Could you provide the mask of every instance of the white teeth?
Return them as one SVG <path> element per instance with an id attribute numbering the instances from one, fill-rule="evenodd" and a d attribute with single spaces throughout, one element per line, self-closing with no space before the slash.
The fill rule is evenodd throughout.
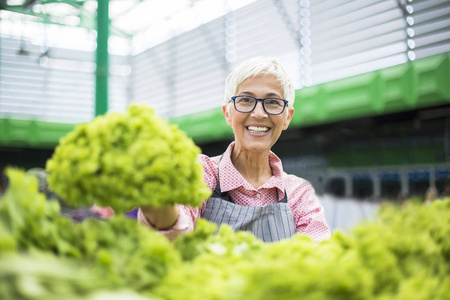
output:
<path id="1" fill-rule="evenodd" d="M 270 129 L 267 127 L 259 127 L 249 126 L 248 129 L 250 132 L 256 133 L 260 133 L 268 131 Z"/>

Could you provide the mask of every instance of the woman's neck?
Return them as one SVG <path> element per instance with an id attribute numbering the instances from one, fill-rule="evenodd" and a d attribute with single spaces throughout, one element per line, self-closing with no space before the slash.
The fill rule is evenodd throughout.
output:
<path id="1" fill-rule="evenodd" d="M 256 189 L 260 187 L 272 177 L 272 170 L 269 163 L 269 151 L 263 152 L 251 152 L 240 149 L 235 147 L 232 151 L 231 156 L 231 160 L 234 166 L 247 181 Z"/>

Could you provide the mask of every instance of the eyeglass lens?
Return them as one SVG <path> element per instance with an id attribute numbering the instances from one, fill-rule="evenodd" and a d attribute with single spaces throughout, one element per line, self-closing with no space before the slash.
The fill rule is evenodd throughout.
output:
<path id="1" fill-rule="evenodd" d="M 238 111 L 243 112 L 251 112 L 256 106 L 257 101 L 254 97 L 240 96 L 236 96 L 235 99 L 235 107 Z M 283 112 L 285 105 L 284 101 L 280 99 L 272 98 L 268 98 L 263 100 L 263 106 L 267 113 L 274 114 L 279 114 Z"/>

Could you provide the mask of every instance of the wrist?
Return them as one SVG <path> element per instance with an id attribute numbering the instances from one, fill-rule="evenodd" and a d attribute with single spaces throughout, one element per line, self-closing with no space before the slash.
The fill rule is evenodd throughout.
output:
<path id="1" fill-rule="evenodd" d="M 169 206 L 157 207 L 141 207 L 142 212 L 146 218 L 151 227 L 153 227 L 158 230 L 169 230 L 177 223 L 179 215 L 178 206 L 176 205 L 167 205 Z"/>

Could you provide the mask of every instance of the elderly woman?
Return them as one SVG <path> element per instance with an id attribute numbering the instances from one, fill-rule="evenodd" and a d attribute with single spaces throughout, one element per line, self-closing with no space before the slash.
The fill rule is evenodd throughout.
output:
<path id="1" fill-rule="evenodd" d="M 270 242 L 288 238 L 297 232 L 308 236 L 317 242 L 330 238 L 330 232 L 325 219 L 323 210 L 310 183 L 303 179 L 293 175 L 286 174 L 283 170 L 281 161 L 271 150 L 283 131 L 287 129 L 294 113 L 293 103 L 295 96 L 295 91 L 287 74 L 276 59 L 267 57 L 257 57 L 244 62 L 231 73 L 226 82 L 224 103 L 222 108 L 227 124 L 232 127 L 236 140 L 231 143 L 222 155 L 214 157 L 200 155 L 199 160 L 204 170 L 204 179 L 213 194 L 200 208 L 187 207 L 182 205 L 159 208 L 143 207 L 138 211 L 138 218 L 141 223 L 158 229 L 170 239 L 193 230 L 195 220 L 201 217 L 217 224 L 227 223 L 235 229 L 249 231 L 262 240 Z"/>

